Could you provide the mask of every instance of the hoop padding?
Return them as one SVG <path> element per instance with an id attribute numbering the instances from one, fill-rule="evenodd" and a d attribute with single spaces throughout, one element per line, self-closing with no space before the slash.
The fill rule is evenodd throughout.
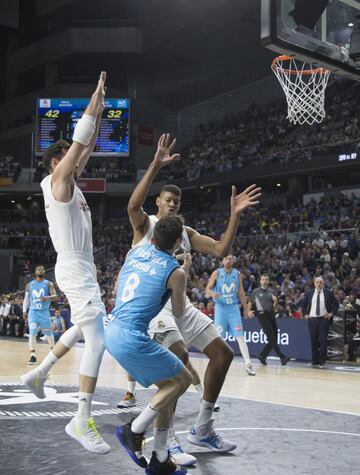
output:
<path id="1" fill-rule="evenodd" d="M 277 77 L 285 93 L 288 107 L 288 113 L 287 117 L 291 123 L 298 125 L 321 123 L 324 119 L 326 115 L 325 110 L 325 92 L 330 74 L 329 70 L 322 68 L 315 67 L 311 64 L 302 62 L 288 56 L 279 56 L 272 61 L 272 70 Z"/>

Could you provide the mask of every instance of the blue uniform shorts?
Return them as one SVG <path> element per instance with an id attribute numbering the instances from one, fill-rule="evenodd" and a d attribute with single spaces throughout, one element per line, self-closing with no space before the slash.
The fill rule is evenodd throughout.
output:
<path id="1" fill-rule="evenodd" d="M 179 358 L 154 340 L 149 337 L 149 335 L 138 330 L 128 328 L 121 326 L 114 320 L 105 329 L 105 347 L 108 351 L 131 376 L 144 387 L 148 387 L 156 382 L 171 379 L 180 373 L 185 367 Z"/>
<path id="2" fill-rule="evenodd" d="M 218 329 L 220 334 L 224 339 L 226 336 L 226 332 L 232 336 L 243 336 L 244 334 L 242 320 L 240 310 L 238 304 L 221 304 L 217 303 L 219 304 L 215 304 L 215 310 L 214 323 Z"/>
<path id="3" fill-rule="evenodd" d="M 53 334 L 50 313 L 49 311 L 42 311 L 30 310 L 28 316 L 28 323 L 29 331 L 30 335 L 37 335 L 40 329 L 45 335 L 49 336 Z"/>

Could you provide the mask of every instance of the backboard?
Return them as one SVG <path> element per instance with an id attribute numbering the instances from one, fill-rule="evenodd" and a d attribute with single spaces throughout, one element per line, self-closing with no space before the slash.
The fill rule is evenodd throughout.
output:
<path id="1" fill-rule="evenodd" d="M 262 0 L 261 11 L 261 41 L 264 46 L 280 54 L 294 55 L 298 59 L 325 67 L 342 75 L 360 81 L 360 62 L 353 61 L 349 56 L 350 50 L 351 37 L 354 29 L 360 29 L 360 0 Z"/>

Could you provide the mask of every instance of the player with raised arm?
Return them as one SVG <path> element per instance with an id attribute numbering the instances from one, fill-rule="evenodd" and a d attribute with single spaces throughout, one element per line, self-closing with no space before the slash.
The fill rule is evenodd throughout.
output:
<path id="1" fill-rule="evenodd" d="M 213 272 L 208 282 L 206 290 L 207 295 L 211 297 L 215 304 L 215 311 L 214 322 L 223 338 L 225 338 L 228 331 L 231 336 L 235 337 L 237 341 L 246 366 L 247 375 L 255 376 L 256 374 L 252 366 L 247 344 L 244 338 L 244 333 L 241 315 L 239 307 L 239 300 L 242 305 L 245 319 L 249 318 L 247 298 L 243 286 L 241 273 L 233 267 L 234 260 L 232 255 L 227 255 L 222 262 L 224 266 Z"/>
<path id="2" fill-rule="evenodd" d="M 228 370 L 233 358 L 233 351 L 220 336 L 211 319 L 194 307 L 187 298 L 185 311 L 182 317 L 174 319 L 169 301 L 162 311 L 150 322 L 149 333 L 154 334 L 154 338 L 172 351 L 184 362 L 188 361 L 187 347 L 191 345 L 195 347 L 210 359 L 205 373 L 203 397 L 197 419 L 188 436 L 188 441 L 196 445 L 205 446 L 215 451 L 226 452 L 236 449 L 236 444 L 223 439 L 214 429 L 212 417 L 215 404 L 224 382 Z M 158 211 L 156 215 L 149 216 L 142 208 L 154 179 L 162 167 L 166 166 L 180 158 L 178 154 L 171 154 L 176 144 L 176 140 L 170 141 L 170 134 L 163 134 L 159 139 L 157 151 L 154 158 L 146 172 L 136 187 L 128 203 L 128 212 L 133 231 L 133 246 L 143 245 L 151 242 L 156 224 L 163 217 L 176 215 L 179 211 L 181 203 L 181 190 L 175 185 L 165 185 L 156 200 Z M 230 206 L 230 216 L 227 228 L 221 239 L 217 241 L 207 236 L 200 234 L 188 226 L 184 226 L 180 248 L 182 252 L 189 252 L 193 249 L 198 252 L 210 254 L 219 257 L 228 255 L 237 231 L 239 215 L 248 208 L 258 204 L 262 191 L 253 184 L 243 192 L 238 195 L 233 185 Z M 174 453 L 174 458 L 179 455 L 179 463 L 182 458 L 180 454 Z M 177 451 L 182 451 L 179 444 Z"/>
<path id="3" fill-rule="evenodd" d="M 186 470 L 177 467 L 167 450 L 167 438 L 174 405 L 180 395 L 184 393 L 191 382 L 191 375 L 179 358 L 148 335 L 148 326 L 151 319 L 159 313 L 170 297 L 174 317 L 181 317 L 185 309 L 186 297 L 186 274 L 172 254 L 179 247 L 183 229 L 182 220 L 174 215 L 159 220 L 154 229 L 154 245 L 148 244 L 134 248 L 129 252 L 119 275 L 113 321 L 106 326 L 105 336 L 106 348 L 121 365 L 130 374 L 145 387 L 155 384 L 159 388 L 148 405 L 135 420 L 116 429 L 115 433 L 121 443 L 135 462 L 146 470 L 148 475 L 173 474 L 186 474 Z M 142 453 L 145 429 L 153 422 L 155 423 L 154 438 L 154 450 L 149 466 Z"/>
<path id="4" fill-rule="evenodd" d="M 33 365 L 37 363 L 36 350 L 36 337 L 40 329 L 45 336 L 51 349 L 53 349 L 55 343 L 52 328 L 50 313 L 50 306 L 52 301 L 56 301 L 58 297 L 53 283 L 45 279 L 45 271 L 44 266 L 40 265 L 35 268 L 34 279 L 26 285 L 25 294 L 23 305 L 23 317 L 28 319 L 29 336 L 30 358 L 28 364 Z"/>
<path id="5" fill-rule="evenodd" d="M 43 165 L 50 173 L 41 183 L 44 196 L 45 210 L 49 226 L 49 231 L 57 256 L 55 271 L 56 282 L 69 301 L 73 326 L 64 333 L 54 348 L 46 357 L 39 367 L 21 378 L 22 383 L 32 390 L 38 398 L 45 398 L 44 385 L 51 367 L 80 339 L 85 339 L 85 346 L 80 366 L 79 387 L 79 402 L 77 414 L 65 428 L 66 433 L 90 451 L 99 454 L 107 453 L 110 448 L 100 435 L 91 416 L 91 403 L 104 350 L 104 336 L 103 317 L 106 313 L 97 281 L 96 270 L 93 259 L 92 230 L 91 212 L 82 193 L 76 183 L 76 179 L 84 168 L 95 145 L 104 106 L 106 72 L 101 72 L 97 87 L 81 119 L 76 124 L 71 145 L 61 140 L 50 146 L 43 155 Z"/>

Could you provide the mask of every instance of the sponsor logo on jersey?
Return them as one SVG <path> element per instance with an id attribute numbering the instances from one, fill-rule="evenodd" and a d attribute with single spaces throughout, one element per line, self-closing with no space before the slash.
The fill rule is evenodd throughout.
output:
<path id="1" fill-rule="evenodd" d="M 45 294 L 45 290 L 46 289 L 42 288 L 38 290 L 34 289 L 32 291 L 32 296 L 34 300 L 35 301 L 41 300 L 40 299 L 42 296 L 43 298 Z"/>
<path id="2" fill-rule="evenodd" d="M 79 208 L 83 211 L 85 212 L 89 212 L 90 210 L 90 209 L 86 202 L 84 201 L 78 201 Z"/>

